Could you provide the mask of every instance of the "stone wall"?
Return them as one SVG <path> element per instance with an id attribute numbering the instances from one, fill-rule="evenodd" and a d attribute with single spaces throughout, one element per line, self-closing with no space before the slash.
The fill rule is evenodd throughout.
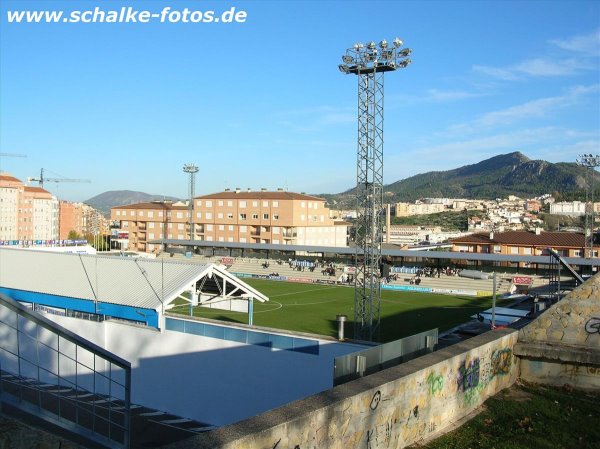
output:
<path id="1" fill-rule="evenodd" d="M 246 420 L 167 446 L 172 449 L 302 449 L 402 448 L 439 433 L 483 403 L 488 397 L 513 384 L 518 375 L 518 367 L 513 354 L 513 347 L 517 339 L 517 332 L 510 329 L 502 329 L 484 334 L 406 363 L 348 383 Z"/>
<path id="2" fill-rule="evenodd" d="M 521 377 L 526 381 L 556 385 L 570 384 L 579 388 L 590 389 L 600 389 L 600 274 L 597 274 L 550 308 L 538 318 L 519 332 L 519 340 L 514 353 L 520 357 Z"/>

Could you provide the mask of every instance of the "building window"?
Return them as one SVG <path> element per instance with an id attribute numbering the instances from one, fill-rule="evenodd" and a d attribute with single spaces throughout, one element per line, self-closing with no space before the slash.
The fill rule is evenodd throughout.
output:
<path id="1" fill-rule="evenodd" d="M 233 225 L 229 225 L 228 228 L 229 231 L 234 231 L 234 227 Z"/>
<path id="2" fill-rule="evenodd" d="M 218 201 L 218 206 L 223 206 L 224 204 L 225 203 L 221 200 Z"/>
<path id="3" fill-rule="evenodd" d="M 273 201 L 272 203 L 272 207 L 278 207 L 279 203 L 278 205 L 278 201 Z"/>
<path id="4" fill-rule="evenodd" d="M 252 204 L 253 207 L 258 207 L 258 201 L 253 201 Z"/>
<path id="5" fill-rule="evenodd" d="M 212 206 L 212 201 L 208 200 L 206 202 L 206 206 L 207 208 L 211 208 Z"/>
<path id="6" fill-rule="evenodd" d="M 176 218 L 180 219 L 183 218 L 183 213 L 181 212 L 177 212 L 176 214 Z"/>
<path id="7" fill-rule="evenodd" d="M 301 206 L 302 208 L 306 207 L 306 205 L 304 201 L 301 202 Z"/>
<path id="8" fill-rule="evenodd" d="M 252 215 L 252 219 L 256 220 L 257 218 L 258 220 L 258 214 L 254 213 Z"/>
<path id="9" fill-rule="evenodd" d="M 218 238 L 219 242 L 224 242 L 224 237 L 220 237 Z"/>
<path id="10" fill-rule="evenodd" d="M 513 254 L 519 254 L 519 248 L 517 247 L 511 247 L 510 250 L 511 250 L 510 253 Z"/>
<path id="11" fill-rule="evenodd" d="M 228 202 L 227 200 L 227 205 L 228 207 L 232 207 L 233 205 L 233 203 L 230 199 Z"/>
<path id="12" fill-rule="evenodd" d="M 308 202 L 308 208 L 311 209 L 312 209 L 313 205 L 312 202 Z"/>
<path id="13" fill-rule="evenodd" d="M 201 212 L 197 212 L 197 214 L 196 214 L 198 219 L 201 219 L 202 218 L 202 214 Z"/>
<path id="14" fill-rule="evenodd" d="M 266 208 L 269 207 L 269 202 L 267 201 L 263 201 L 262 206 Z"/>
<path id="15" fill-rule="evenodd" d="M 273 239 L 272 242 L 274 244 L 278 244 L 280 243 L 278 239 Z"/>
<path id="16" fill-rule="evenodd" d="M 211 236 L 207 236 L 206 239 L 208 241 L 213 241 L 213 237 Z"/>
<path id="17" fill-rule="evenodd" d="M 135 211 L 131 211 L 130 214 L 130 216 L 134 217 L 135 215 Z"/>
<path id="18" fill-rule="evenodd" d="M 179 230 L 183 230 L 184 228 L 184 224 L 180 223 L 178 223 L 177 228 Z"/>
<path id="19" fill-rule="evenodd" d="M 224 231 L 224 225 L 219 225 L 219 229 L 220 231 Z"/>
<path id="20" fill-rule="evenodd" d="M 233 213 L 228 213 L 227 218 L 229 219 L 233 219 Z"/>
<path id="21" fill-rule="evenodd" d="M 149 222 L 148 225 L 149 228 L 153 229 L 155 227 L 155 223 L 153 222 Z"/>
<path id="22" fill-rule="evenodd" d="M 238 240 L 242 243 L 246 243 L 246 238 L 243 237 Z"/>
<path id="23" fill-rule="evenodd" d="M 242 208 L 246 208 L 246 201 L 239 201 L 239 207 Z"/>
<path id="24" fill-rule="evenodd" d="M 217 216 L 217 218 L 222 219 L 223 217 L 223 213 L 218 213 Z"/>
<path id="25" fill-rule="evenodd" d="M 279 214 L 273 214 L 273 220 L 278 220 L 279 218 Z"/>
<path id="26" fill-rule="evenodd" d="M 154 216 L 154 212 L 152 211 L 148 211 L 147 215 L 149 219 L 150 218 L 153 218 Z"/>
<path id="27" fill-rule="evenodd" d="M 240 226 L 240 232 L 245 232 L 243 233 L 247 232 L 247 226 Z"/>
<path id="28" fill-rule="evenodd" d="M 300 217 L 301 221 L 304 221 L 305 219 L 305 215 L 303 214 L 302 213 Z"/>
<path id="29" fill-rule="evenodd" d="M 119 210 L 116 211 L 116 216 L 120 216 L 121 214 Z"/>
<path id="30" fill-rule="evenodd" d="M 144 215 L 143 211 L 138 211 L 138 216 L 143 217 Z"/>
<path id="31" fill-rule="evenodd" d="M 209 231 L 213 231 L 213 225 L 211 224 L 207 224 L 206 228 L 208 232 Z"/>
<path id="32" fill-rule="evenodd" d="M 196 204 L 198 205 L 196 206 L 200 206 L 198 207 L 202 206 L 202 200 L 198 200 Z"/>
<path id="33" fill-rule="evenodd" d="M 279 234 L 280 230 L 279 232 L 279 227 L 274 226 L 272 229 L 272 233 L 275 234 Z"/>
<path id="34" fill-rule="evenodd" d="M 233 237 L 228 237 L 228 242 L 233 242 L 234 241 Z"/>
<path id="35" fill-rule="evenodd" d="M 212 219 L 212 213 L 210 212 L 206 212 L 206 219 Z"/>
<path id="36" fill-rule="evenodd" d="M 269 215 L 268 213 L 264 213 L 263 216 L 263 220 L 267 220 L 269 219 Z"/>
<path id="37" fill-rule="evenodd" d="M 149 239 L 153 239 L 155 238 L 155 234 L 153 233 L 149 233 L 148 237 Z"/>
<path id="38" fill-rule="evenodd" d="M 159 217 L 163 217 L 163 212 L 161 211 L 159 211 L 158 215 Z"/>
<path id="39" fill-rule="evenodd" d="M 245 221 L 246 219 L 246 214 L 244 213 L 240 213 L 239 216 L 239 220 L 241 221 Z"/>

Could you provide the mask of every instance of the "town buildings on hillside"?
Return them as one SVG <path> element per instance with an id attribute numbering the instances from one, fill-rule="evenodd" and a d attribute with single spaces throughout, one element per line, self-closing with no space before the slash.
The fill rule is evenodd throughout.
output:
<path id="1" fill-rule="evenodd" d="M 190 220 L 188 204 L 183 203 L 153 202 L 114 207 L 111 211 L 111 217 L 117 227 L 115 231 L 122 249 L 130 249 L 149 252 L 158 251 L 158 246 L 149 241 L 163 238 L 172 239 L 190 239 L 190 221 L 194 223 L 192 240 L 204 241 L 296 245 L 347 246 L 349 222 L 332 220 L 329 209 L 325 206 L 325 200 L 314 196 L 283 191 L 242 191 L 237 189 L 195 197 Z"/>

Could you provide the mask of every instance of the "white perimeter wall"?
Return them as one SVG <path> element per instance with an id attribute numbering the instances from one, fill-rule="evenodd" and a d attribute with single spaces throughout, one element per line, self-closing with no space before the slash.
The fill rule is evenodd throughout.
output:
<path id="1" fill-rule="evenodd" d="M 99 323 L 51 315 L 45 315 L 50 319 L 127 360 L 132 364 L 132 402 L 218 426 L 235 422 L 298 399 L 331 388 L 333 383 L 333 363 L 335 357 L 360 350 L 365 347 L 320 340 L 320 355 L 314 355 L 250 345 L 171 331 L 160 332 L 110 321 Z"/>

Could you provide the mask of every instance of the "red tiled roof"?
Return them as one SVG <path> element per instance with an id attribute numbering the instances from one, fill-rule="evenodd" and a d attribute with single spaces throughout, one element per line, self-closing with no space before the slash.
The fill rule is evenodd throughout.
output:
<path id="1" fill-rule="evenodd" d="M 1 173 L 0 176 L 0 181 L 15 182 L 21 183 L 22 182 L 18 179 L 6 173 Z"/>
<path id="2" fill-rule="evenodd" d="M 143 209 L 166 210 L 187 210 L 189 206 L 175 206 L 171 203 L 155 202 L 145 202 L 141 203 L 138 203 L 126 205 L 116 206 L 110 209 Z"/>
<path id="3" fill-rule="evenodd" d="M 42 188 L 38 187 L 25 186 L 24 189 L 24 191 L 30 192 L 45 193 L 50 194 L 50 192 Z"/>
<path id="4" fill-rule="evenodd" d="M 295 192 L 277 191 L 240 191 L 236 193 L 236 191 L 224 191 L 226 192 L 221 192 L 195 197 L 197 199 L 247 199 L 270 200 L 300 200 L 321 201 L 325 201 L 325 199 L 310 195 L 294 193 Z"/>
<path id="5" fill-rule="evenodd" d="M 524 231 L 509 231 L 505 232 L 495 233 L 492 240 L 489 233 L 479 233 L 454 239 L 451 243 L 489 244 L 498 244 L 528 246 L 549 247 L 568 247 L 581 248 L 585 246 L 585 238 L 583 234 L 570 232 L 542 232 L 538 235 L 532 232 Z"/>

